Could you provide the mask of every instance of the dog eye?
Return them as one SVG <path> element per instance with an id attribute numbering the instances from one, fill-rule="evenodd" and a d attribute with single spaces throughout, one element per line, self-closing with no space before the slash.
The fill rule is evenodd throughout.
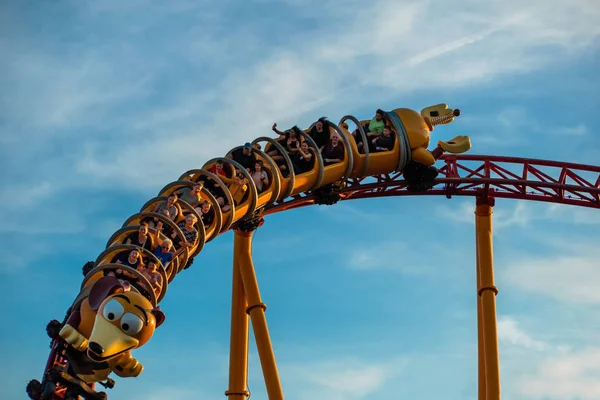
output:
<path id="1" fill-rule="evenodd" d="M 103 315 L 106 320 L 113 321 L 119 319 L 122 315 L 124 311 L 123 307 L 118 301 L 113 299 L 108 302 L 105 306 L 103 311 Z"/>
<path id="2" fill-rule="evenodd" d="M 121 327 L 124 332 L 130 335 L 134 335 L 140 332 L 143 326 L 143 321 L 137 316 L 131 313 L 126 313 L 121 320 Z"/>

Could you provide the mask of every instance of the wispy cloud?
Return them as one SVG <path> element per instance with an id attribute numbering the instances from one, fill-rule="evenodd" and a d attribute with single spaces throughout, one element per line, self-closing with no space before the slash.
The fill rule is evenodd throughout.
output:
<path id="1" fill-rule="evenodd" d="M 411 276 L 425 276 L 433 278 L 443 279 L 458 272 L 454 269 L 450 269 L 425 254 L 444 254 L 448 250 L 442 245 L 428 243 L 424 246 L 419 243 L 414 243 L 395 240 L 387 240 L 383 234 L 382 239 L 377 241 L 364 239 L 357 243 L 352 242 L 345 245 L 347 254 L 344 265 L 351 270 L 368 273 L 381 272 Z"/>
<path id="2" fill-rule="evenodd" d="M 541 361 L 535 372 L 526 375 L 518 378 L 517 389 L 518 394 L 533 399 L 549 399 L 553 400 L 572 399 L 591 400 L 600 398 L 600 383 L 597 378 L 600 373 L 600 348 L 588 348 L 576 353 L 558 356 L 549 357 Z"/>
<path id="3" fill-rule="evenodd" d="M 153 180 L 173 179 L 182 170 L 198 165 L 199 160 L 222 154 L 234 145 L 248 138 L 266 133 L 274 117 L 284 123 L 309 122 L 308 114 L 323 106 L 336 113 L 361 106 L 381 97 L 375 87 L 386 86 L 392 98 L 402 91 L 432 87 L 470 86 L 506 73 L 534 69 L 557 57 L 555 52 L 550 59 L 545 53 L 530 51 L 541 46 L 552 46 L 566 58 L 585 50 L 599 33 L 593 22 L 594 9 L 588 2 L 580 1 L 577 7 L 567 7 L 559 2 L 553 2 L 550 12 L 542 12 L 533 5 L 499 2 L 483 7 L 472 3 L 468 11 L 448 3 L 440 13 L 433 4 L 410 4 L 403 2 L 379 1 L 368 7 L 358 2 L 343 6 L 339 1 L 319 2 L 324 9 L 319 21 L 329 21 L 309 31 L 280 36 L 280 45 L 268 46 L 269 33 L 247 22 L 228 32 L 219 25 L 226 16 L 224 6 L 179 1 L 167 8 L 154 3 L 136 2 L 123 6 L 113 2 L 101 5 L 81 4 L 74 15 L 91 26 L 136 10 L 136 32 L 113 26 L 114 37 L 107 37 L 106 46 L 94 46 L 84 41 L 70 51 L 65 48 L 60 52 L 31 47 L 9 47 L 5 51 L 11 60 L 10 74 L 17 83 L 8 86 L 9 92 L 17 94 L 7 110 L 12 125 L 19 123 L 27 132 L 55 130 L 39 138 L 57 140 L 68 133 L 69 146 L 79 154 L 73 168 L 61 168 L 59 158 L 46 163 L 50 169 L 58 169 L 69 180 L 81 185 L 113 184 L 122 187 L 155 187 Z M 208 68 L 209 74 L 174 74 L 186 63 L 191 63 L 192 69 L 207 66 L 215 54 L 228 56 L 228 73 L 223 75 L 223 68 Z M 204 26 L 203 30 L 186 25 L 159 38 L 153 30 L 171 18 L 181 18 L 185 15 Z M 53 157 L 45 145 L 34 145 L 35 141 L 12 148 L 14 156 L 32 158 Z M 214 28 L 223 34 L 215 43 L 199 40 Z M 146 47 L 137 32 L 145 32 L 157 41 Z M 364 25 L 365 15 L 378 15 L 379 25 Z M 172 89 L 157 98 L 157 87 L 168 83 Z M 376 77 L 361 85 L 348 86 L 349 82 L 364 81 L 365 76 Z M 286 5 L 304 15 L 300 5 L 292 2 Z M 202 64 L 196 64 L 200 50 L 206 58 Z M 428 24 L 421 23 L 423 15 L 428 15 Z M 162 50 L 167 57 L 155 57 Z M 261 48 L 260 54 L 247 52 Z"/>
<path id="4" fill-rule="evenodd" d="M 593 305 L 600 303 L 600 293 L 596 290 L 600 282 L 600 270 L 598 266 L 598 254 L 590 255 L 558 255 L 550 254 L 546 256 L 523 258 L 518 261 L 512 262 L 498 274 L 506 284 L 530 293 L 536 293 L 568 303 Z"/>
<path id="5" fill-rule="evenodd" d="M 513 202 L 510 207 L 506 206 L 496 206 L 493 211 L 493 225 L 494 231 L 502 230 L 510 228 L 523 227 L 529 226 L 532 221 L 544 218 L 533 212 L 531 207 L 522 201 L 520 202 Z M 436 210 L 439 216 L 454 222 L 475 225 L 475 200 L 469 201 L 463 201 L 459 203 L 458 207 L 453 207 L 445 205 L 438 206 Z"/>
<path id="6" fill-rule="evenodd" d="M 588 135 L 589 131 L 588 127 L 584 124 L 580 124 L 575 126 L 569 127 L 564 127 L 556 129 L 553 133 L 558 134 L 556 135 L 578 136 Z"/>
<path id="7" fill-rule="evenodd" d="M 546 350 L 548 348 L 548 344 L 542 341 L 536 340 L 534 339 L 519 327 L 518 321 L 514 318 L 509 316 L 499 316 L 497 325 L 498 333 L 498 338 L 500 342 L 504 342 L 516 346 L 521 346 L 525 348 L 540 351 Z"/>
<path id="8" fill-rule="evenodd" d="M 595 209 L 553 204 L 548 204 L 520 201 L 503 200 L 499 199 L 493 210 L 493 227 L 495 232 L 513 229 L 532 227 L 534 224 L 544 221 L 574 225 L 593 225 L 600 224 L 600 212 Z M 441 205 L 436 208 L 437 215 L 447 220 L 459 223 L 475 225 L 475 200 L 461 200 L 458 206 Z"/>
<path id="9" fill-rule="evenodd" d="M 600 224 L 600 211 L 596 209 L 575 207 L 557 204 L 553 204 L 546 207 L 545 214 L 549 219 L 581 225 L 595 225 Z"/>
<path id="10" fill-rule="evenodd" d="M 408 365 L 408 360 L 402 357 L 378 362 L 371 362 L 350 357 L 346 359 L 324 360 L 316 360 L 312 363 L 286 364 L 281 365 L 282 374 L 292 390 L 291 398 L 299 400 L 340 400 L 344 399 L 361 400 L 370 398 L 376 393 L 390 383 L 391 379 L 398 379 Z"/>
<path id="11" fill-rule="evenodd" d="M 582 346 L 578 339 L 570 337 L 562 337 L 563 343 L 557 343 L 552 340 L 540 340 L 533 335 L 523 330 L 515 317 L 511 316 L 500 316 L 498 320 L 498 330 L 503 370 L 504 389 L 505 395 L 512 398 L 561 400 L 566 399 L 596 399 L 600 393 L 600 386 L 596 384 L 596 376 L 600 371 L 599 353 L 600 349 L 594 345 L 598 340 L 587 341 L 591 346 Z M 548 338 L 546 321 L 531 315 L 528 319 L 534 322 L 537 327 L 537 332 L 544 328 L 544 335 Z M 578 348 L 575 352 L 572 347 Z"/>
<path id="12" fill-rule="evenodd" d="M 369 3 L 359 0 L 254 0 L 250 2 L 175 0 L 167 3 L 149 0 L 86 2 L 68 0 L 51 6 L 12 7 L 0 16 L 12 35 L 0 40 L 0 83 L 0 158 L 3 172 L 0 219 L 6 264 L 32 285 L 47 285 L 48 281 L 20 273 L 32 262 L 54 278 L 65 304 L 48 305 L 62 312 L 80 278 L 80 258 L 87 260 L 90 250 L 84 245 L 120 225 L 117 214 L 126 212 L 122 201 L 111 220 L 103 221 L 107 197 L 151 196 L 186 169 L 197 167 L 250 138 L 271 134 L 270 124 L 306 126 L 324 113 L 333 120 L 350 112 L 367 118 L 375 108 L 418 107 L 445 101 L 465 104 L 465 115 L 473 114 L 477 105 L 494 111 L 477 129 L 455 124 L 439 130 L 439 135 L 451 135 L 452 130 L 471 129 L 474 145 L 488 127 L 516 131 L 514 136 L 528 152 L 541 154 L 525 131 L 536 114 L 537 104 L 512 106 L 516 92 L 504 90 L 509 79 L 524 92 L 552 97 L 530 79 L 550 75 L 541 69 L 570 67 L 597 49 L 599 9 L 594 1 L 477 2 L 452 0 L 443 4 L 382 0 Z M 407 392 L 422 393 L 424 385 L 410 377 L 431 376 L 432 369 L 453 388 L 468 368 L 463 350 L 443 327 L 431 325 L 431 331 L 443 332 L 454 359 L 441 352 L 409 359 L 390 351 L 378 356 L 336 337 L 335 345 L 349 357 L 323 352 L 322 324 L 326 314 L 316 312 L 310 323 L 315 336 L 307 339 L 311 349 L 321 349 L 313 356 L 275 350 L 287 399 L 364 399 L 394 394 L 400 380 Z M 444 254 L 445 268 L 473 276 L 464 259 L 473 264 L 473 252 L 448 251 L 437 232 L 428 234 L 421 249 L 408 230 L 379 232 L 380 210 L 348 203 L 328 208 L 320 216 L 352 220 L 345 232 L 338 220 L 329 224 L 335 255 L 320 258 L 308 267 L 301 257 L 326 247 L 303 225 L 293 235 L 303 238 L 302 246 L 287 240 L 298 260 L 280 248 L 270 261 L 298 269 L 292 284 L 302 289 L 309 278 L 331 297 L 332 264 L 361 269 L 356 275 L 424 274 L 436 267 L 435 253 Z M 169 322 L 139 354 L 148 370 L 137 380 L 120 380 L 114 395 L 131 398 L 220 396 L 226 388 L 229 302 L 216 300 L 206 319 L 193 318 L 178 301 L 189 296 L 184 280 L 174 284 L 164 305 Z M 524 258 L 505 270 L 497 268 L 503 285 L 577 304 L 597 304 L 594 254 L 573 257 Z M 546 335 L 538 337 L 524 322 L 500 320 L 502 342 L 545 358 L 556 345 Z M 495 208 L 496 229 L 513 232 L 538 222 L 538 209 L 505 202 Z M 230 263 L 230 245 L 220 240 L 202 254 L 204 267 L 186 272 L 213 279 Z M 197 337 L 213 335 L 220 345 L 216 357 L 200 350 L 210 345 L 203 338 L 164 358 L 166 337 L 179 350 L 182 336 L 193 330 Z M 266 283 L 261 283 L 271 307 L 270 327 L 281 332 L 285 301 Z M 553 120 L 553 114 L 547 116 L 553 127 L 572 134 L 595 129 L 594 120 Z M 473 199 L 436 215 L 473 223 Z M 263 394 L 259 363 L 253 354 L 251 367 L 253 398 Z M 373 243 L 347 241 L 343 235 L 361 239 L 365 233 L 360 219 L 373 219 Z M 273 338 L 276 349 L 282 338 L 298 343 L 310 335 L 291 329 Z M 390 332 L 401 332 L 403 344 L 413 340 L 404 320 L 390 322 Z M 375 234 L 392 235 L 408 235 L 407 246 L 393 240 L 378 244 Z M 282 276 L 269 275 L 274 268 L 260 268 L 260 282 L 273 282 Z M 575 218 L 571 211 L 559 211 L 547 217 L 568 221 Z M 407 212 L 406 224 L 419 228 L 420 214 Z M 425 267 L 409 261 L 411 254 L 430 256 Z M 17 348 L 31 348 L 30 335 L 17 340 Z M 23 282 L 10 276 L 4 284 L 20 288 Z M 32 333 L 46 322 L 26 321 Z M 509 143 L 514 137 L 500 133 L 493 138 Z M 75 283 L 56 278 L 55 267 Z M 593 135 L 580 134 L 571 141 L 591 140 Z M 28 316 L 40 312 L 39 307 L 21 310 Z M 218 294 L 216 278 L 215 285 L 200 292 Z M 473 383 L 468 378 L 463 387 L 471 395 Z M 167 387 L 152 386 L 166 379 L 173 384 Z M 50 266 L 38 261 L 46 255 L 53 260 Z M 592 215 L 580 214 L 583 228 Z M 40 356 L 30 356 L 27 365 L 35 365 Z M 541 71 L 525 81 L 522 74 Z M 535 365 L 526 372 L 536 380 Z M 292 301 L 304 304 L 303 292 Z M 89 245 L 101 250 L 105 240 Z M 9 301 L 18 305 L 18 296 L 9 296 Z M 400 312 L 414 310 L 409 302 Z M 264 258 L 274 246 L 265 245 Z M 397 308 L 392 301 L 391 321 Z M 48 235 L 40 241 L 34 233 Z M 451 257 L 465 257 L 453 263 Z"/>
<path id="13" fill-rule="evenodd" d="M 327 217 L 334 219 L 346 221 L 350 219 L 357 219 L 363 221 L 376 221 L 386 217 L 384 212 L 358 206 L 355 201 L 351 204 L 345 203 L 339 203 L 334 206 L 336 207 L 326 206 L 321 206 L 317 207 L 317 211 Z"/>

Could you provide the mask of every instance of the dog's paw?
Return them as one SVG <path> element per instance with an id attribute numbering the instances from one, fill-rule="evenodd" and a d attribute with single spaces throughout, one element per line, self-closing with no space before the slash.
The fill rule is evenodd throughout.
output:
<path id="1" fill-rule="evenodd" d="M 143 370 L 143 366 L 139 363 L 137 359 L 133 358 L 130 354 L 125 354 L 118 359 L 114 368 L 114 372 L 121 377 L 136 377 L 140 375 Z"/>
<path id="2" fill-rule="evenodd" d="M 70 325 L 66 324 L 59 332 L 59 336 L 63 339 L 70 345 L 79 351 L 86 351 L 88 344 L 88 340 L 74 328 Z"/>

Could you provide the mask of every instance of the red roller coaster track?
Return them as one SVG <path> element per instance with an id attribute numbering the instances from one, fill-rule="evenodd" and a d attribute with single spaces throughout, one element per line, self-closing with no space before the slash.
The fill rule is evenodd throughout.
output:
<path id="1" fill-rule="evenodd" d="M 448 198 L 455 196 L 487 196 L 502 198 L 548 202 L 600 209 L 600 166 L 594 166 L 579 164 L 511 157 L 471 155 L 444 155 L 439 159 L 445 163 L 439 170 L 439 175 L 432 189 L 425 192 L 413 192 L 409 191 L 401 173 L 390 174 L 350 180 L 347 187 L 341 190 L 339 194 L 342 200 L 392 196 L 423 195 L 444 195 Z M 286 210 L 315 204 L 318 196 L 309 194 L 305 196 L 297 196 L 267 209 L 265 215 Z"/>

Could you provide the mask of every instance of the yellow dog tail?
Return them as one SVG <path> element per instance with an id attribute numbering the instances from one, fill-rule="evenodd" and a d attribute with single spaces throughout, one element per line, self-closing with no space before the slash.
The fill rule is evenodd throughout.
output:
<path id="1" fill-rule="evenodd" d="M 467 151 L 471 148 L 471 142 L 469 136 L 458 136 L 453 139 L 449 141 L 438 141 L 438 146 L 442 148 L 446 152 L 450 153 L 457 154 L 463 153 Z"/>

